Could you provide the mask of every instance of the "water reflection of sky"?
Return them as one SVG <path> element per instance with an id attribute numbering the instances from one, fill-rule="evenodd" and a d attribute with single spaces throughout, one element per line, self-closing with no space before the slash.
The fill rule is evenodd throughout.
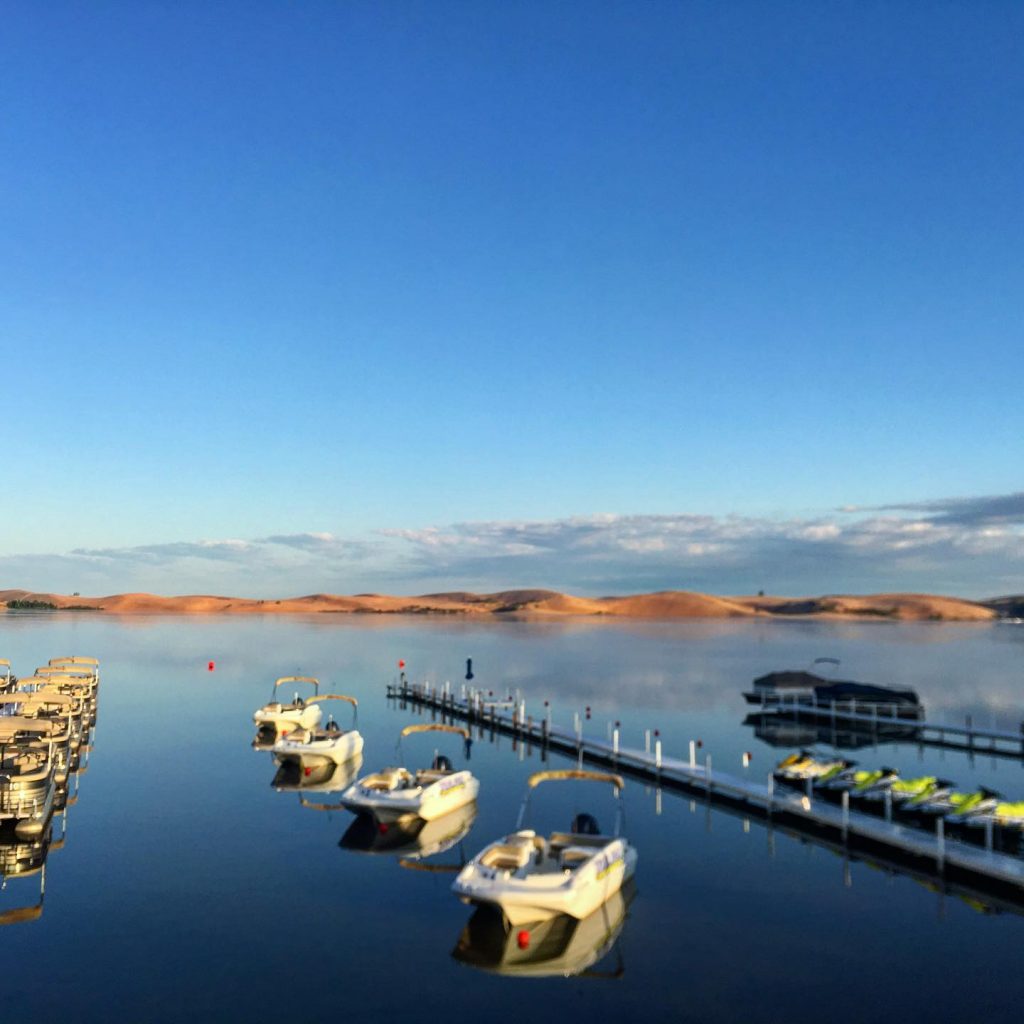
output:
<path id="1" fill-rule="evenodd" d="M 981 1007 L 998 1019 L 1024 997 L 1017 961 L 1024 917 L 980 915 L 959 899 L 938 897 L 912 881 L 854 863 L 847 888 L 839 856 L 776 834 L 772 854 L 766 830 L 666 793 L 658 816 L 653 791 L 627 784 L 627 832 L 640 851 L 638 892 L 615 950 L 626 966 L 622 980 L 510 980 L 476 971 L 449 956 L 470 914 L 449 893 L 450 876 L 402 870 L 391 857 L 358 855 L 338 847 L 352 817 L 303 807 L 297 794 L 274 792 L 271 759 L 250 749 L 252 713 L 280 674 L 317 674 L 328 689 L 357 695 L 367 771 L 393 760 L 397 731 L 415 716 L 388 706 L 382 693 L 401 656 L 415 679 L 460 682 L 466 657 L 473 657 L 477 685 L 522 688 L 537 716 L 546 697 L 567 727 L 575 709 L 592 706 L 591 732 L 621 720 L 624 744 L 641 745 L 644 728 L 660 728 L 668 753 L 684 756 L 688 739 L 700 737 L 718 769 L 740 772 L 740 753 L 752 749 L 758 776 L 780 755 L 739 725 L 747 710 L 739 693 L 755 675 L 830 655 L 847 677 L 916 687 L 929 709 L 954 721 L 970 712 L 979 724 L 1013 728 L 1024 715 L 1020 670 L 1024 630 L 1013 627 L 789 622 L 616 623 L 563 620 L 538 623 L 363 617 L 166 619 L 12 615 L 0 622 L 0 651 L 22 674 L 56 654 L 83 653 L 101 658 L 103 674 L 95 752 L 69 816 L 67 845 L 49 858 L 45 912 L 38 923 L 0 930 L 0 943 L 19 960 L 3 999 L 11 1019 L 64 1020 L 72 991 L 78 1020 L 244 1020 L 285 1011 L 298 997 L 304 1020 L 332 1019 L 340 1013 L 408 1020 L 425 1014 L 510 1020 L 525 1012 L 649 1015 L 658 1011 L 682 1019 L 767 1021 L 826 1012 L 833 1021 L 963 1019 Z M 474 744 L 471 764 L 482 784 L 478 817 L 461 848 L 466 855 L 514 825 L 526 776 L 540 766 L 538 757 L 502 740 Z M 859 760 L 931 767 L 964 781 L 993 781 L 1012 796 L 1024 796 L 1022 764 L 904 747 L 858 752 Z M 538 828 L 564 827 L 575 810 L 588 809 L 609 827 L 615 814 L 610 794 L 569 786 L 542 794 L 532 809 Z M 458 846 L 437 859 L 458 863 Z M 901 978 L 888 988 L 865 980 Z M 927 999 L 908 979 L 922 979 Z"/>

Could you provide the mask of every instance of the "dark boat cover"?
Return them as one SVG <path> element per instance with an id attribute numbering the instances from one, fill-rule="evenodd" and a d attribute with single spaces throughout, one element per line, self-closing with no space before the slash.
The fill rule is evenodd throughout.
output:
<path id="1" fill-rule="evenodd" d="M 849 681 L 831 681 L 808 671 L 785 670 L 766 674 L 753 681 L 756 689 L 781 690 L 797 689 L 804 690 L 813 690 L 817 701 L 821 703 L 853 700 L 885 704 L 919 705 L 919 699 L 915 691 L 902 688 L 898 689 Z"/>
<path id="2" fill-rule="evenodd" d="M 811 672 L 795 670 L 787 670 L 769 673 L 754 680 L 754 686 L 758 688 L 771 688 L 775 689 L 794 688 L 809 689 L 828 684 L 828 680 Z"/>
<path id="3" fill-rule="evenodd" d="M 820 703 L 853 700 L 874 703 L 891 703 L 917 706 L 920 702 L 916 692 L 910 689 L 897 689 L 854 682 L 837 682 L 815 687 L 815 696 Z"/>

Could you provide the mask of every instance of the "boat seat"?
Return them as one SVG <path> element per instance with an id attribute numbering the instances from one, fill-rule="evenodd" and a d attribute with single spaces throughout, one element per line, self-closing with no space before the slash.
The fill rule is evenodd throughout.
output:
<path id="1" fill-rule="evenodd" d="M 558 832 L 552 832 L 549 842 L 552 854 L 561 849 L 574 846 L 579 847 L 603 847 L 609 842 L 609 838 L 605 836 L 595 836 Z"/>
<path id="2" fill-rule="evenodd" d="M 504 843 L 496 845 L 485 854 L 481 861 L 484 866 L 495 869 L 512 871 L 520 869 L 529 863 L 534 849 L 532 841 L 526 842 Z"/>
<path id="3" fill-rule="evenodd" d="M 393 768 L 383 770 L 368 778 L 362 783 L 363 787 L 370 790 L 389 791 L 399 788 L 409 777 L 408 771 L 401 768 Z"/>
<path id="4" fill-rule="evenodd" d="M 566 870 L 573 870 L 594 856 L 594 850 L 574 845 L 565 848 L 561 850 L 559 858 L 559 866 Z"/>

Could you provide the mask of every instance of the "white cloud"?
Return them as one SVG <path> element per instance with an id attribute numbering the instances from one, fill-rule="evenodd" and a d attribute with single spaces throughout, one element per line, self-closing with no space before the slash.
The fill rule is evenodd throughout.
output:
<path id="1" fill-rule="evenodd" d="M 958 499 L 784 520 L 738 515 L 592 515 L 550 520 L 485 521 L 382 530 L 372 537 L 343 538 L 327 532 L 301 532 L 250 539 L 204 539 L 118 548 L 80 548 L 64 554 L 0 556 L 1 586 L 88 593 L 140 590 L 173 593 L 205 591 L 252 596 L 314 592 L 484 590 L 541 586 L 592 594 L 679 588 L 725 593 L 766 591 L 786 594 L 914 589 L 983 596 L 1024 590 L 1024 507 L 1013 494 L 1004 498 Z"/>

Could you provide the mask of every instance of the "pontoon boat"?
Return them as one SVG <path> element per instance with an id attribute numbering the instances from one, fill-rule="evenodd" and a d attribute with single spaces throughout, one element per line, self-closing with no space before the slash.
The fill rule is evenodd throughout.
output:
<path id="1" fill-rule="evenodd" d="M 43 719 L 35 719 L 18 716 L 5 716 L 0 722 L 0 777 L 4 778 L 0 790 L 0 823 L 11 823 L 17 838 L 28 838 L 41 834 L 52 812 L 56 786 L 54 780 L 57 763 L 51 735 L 60 729 L 56 723 Z"/>
<path id="2" fill-rule="evenodd" d="M 622 777 L 613 774 L 572 769 L 539 772 L 530 776 L 517 831 L 487 846 L 460 872 L 451 888 L 467 904 L 495 906 L 511 925 L 520 925 L 565 914 L 581 920 L 591 914 L 621 888 L 634 872 L 638 853 L 625 839 L 618 836 L 621 813 Z M 531 793 L 541 782 L 574 779 L 611 783 L 619 803 L 615 836 L 601 835 L 594 819 L 589 815 L 576 815 L 570 832 L 553 832 L 547 839 L 522 826 Z"/>
<path id="3" fill-rule="evenodd" d="M 830 679 L 811 671 L 797 670 L 782 670 L 768 673 L 753 680 L 753 690 L 744 692 L 743 696 L 748 703 L 782 711 L 792 708 L 806 707 L 831 709 L 835 711 L 894 719 L 920 720 L 925 714 L 917 694 L 912 688 L 890 687 Z M 820 658 L 813 663 L 829 662 L 838 665 L 836 659 Z"/>

